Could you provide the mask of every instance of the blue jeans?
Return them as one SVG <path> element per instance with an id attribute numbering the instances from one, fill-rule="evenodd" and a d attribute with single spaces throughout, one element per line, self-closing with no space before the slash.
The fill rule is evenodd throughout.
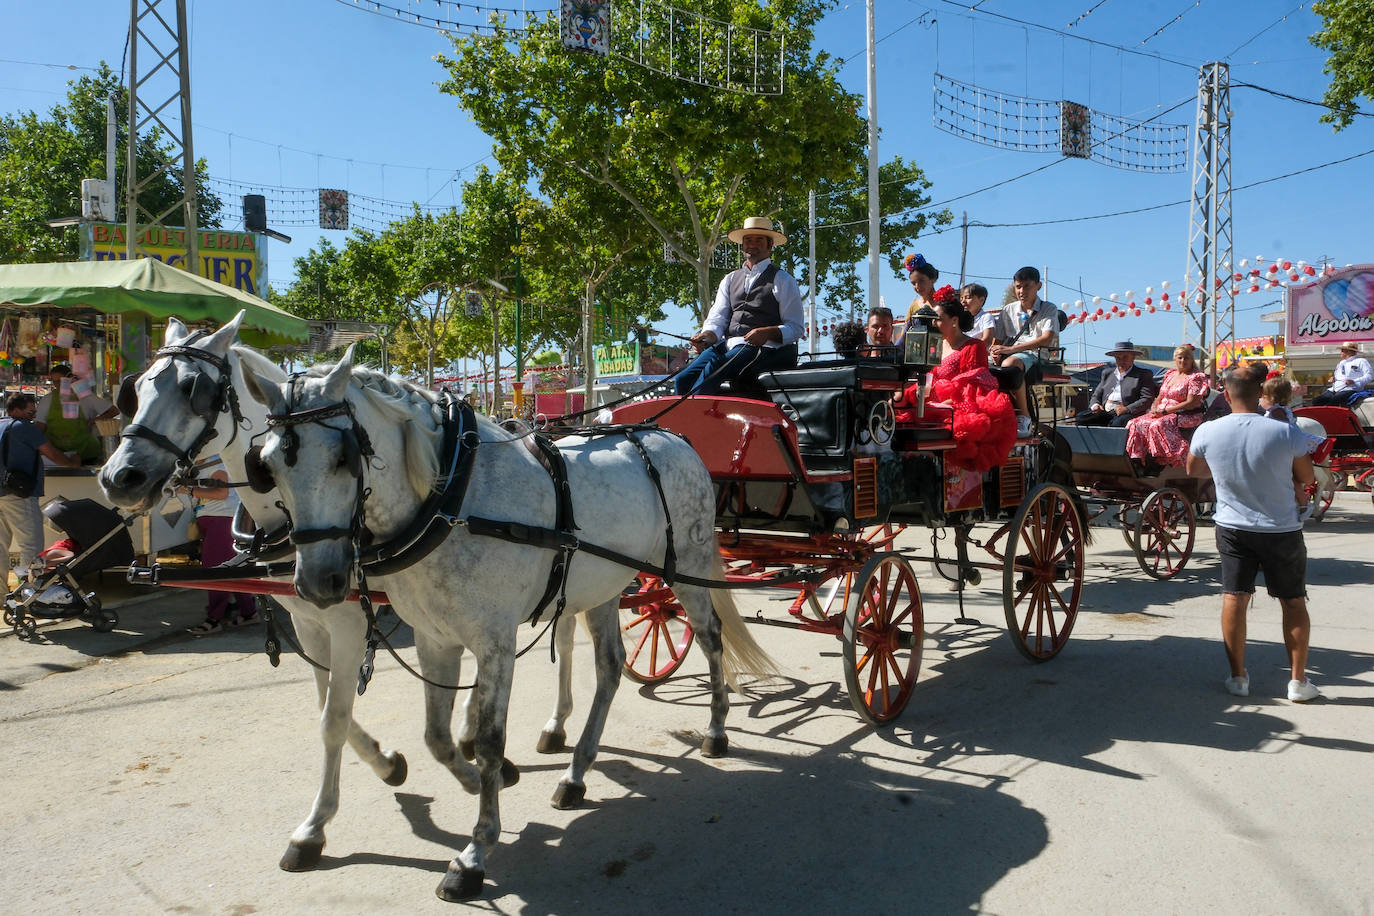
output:
<path id="1" fill-rule="evenodd" d="M 798 357 L 796 343 L 774 348 L 741 344 L 727 351 L 724 342 L 720 342 L 701 353 L 675 377 L 676 394 L 712 394 L 718 392 L 723 382 L 737 378 L 755 382 L 759 373 L 796 367 Z"/>

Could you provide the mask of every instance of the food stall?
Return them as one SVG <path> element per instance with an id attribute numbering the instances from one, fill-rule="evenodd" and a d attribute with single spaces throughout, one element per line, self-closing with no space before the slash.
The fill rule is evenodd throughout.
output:
<path id="1" fill-rule="evenodd" d="M 1326 386 L 1336 365 L 1341 360 L 1340 345 L 1354 342 L 1367 358 L 1374 349 L 1374 263 L 1349 266 L 1324 274 L 1314 283 L 1288 286 L 1285 298 L 1287 361 L 1295 380 L 1316 393 Z"/>
<path id="2" fill-rule="evenodd" d="M 310 339 L 308 323 L 251 295 L 148 258 L 130 261 L 118 260 L 38 264 L 0 265 L 0 375 L 8 393 L 20 389 L 41 396 L 46 390 L 46 376 L 53 365 L 68 363 L 77 377 L 71 390 L 55 392 L 69 412 L 75 399 L 89 391 L 110 401 L 124 376 L 146 369 L 169 317 L 175 316 L 189 325 L 217 326 L 246 311 L 240 337 L 253 346 L 293 345 Z M 184 543 L 191 514 L 177 501 L 172 501 L 136 521 L 131 531 L 136 551 L 149 556 Z M 96 478 L 99 464 L 73 469 L 48 467 L 45 500 L 90 498 L 105 503 Z M 118 426 L 125 418 L 98 427 L 108 451 L 117 443 Z"/>

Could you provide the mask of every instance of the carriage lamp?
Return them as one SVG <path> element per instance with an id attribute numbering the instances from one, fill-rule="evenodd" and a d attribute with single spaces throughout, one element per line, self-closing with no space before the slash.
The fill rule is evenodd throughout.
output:
<path id="1" fill-rule="evenodd" d="M 913 314 L 903 335 L 904 354 L 903 362 L 907 367 L 924 372 L 939 364 L 939 355 L 943 336 L 936 326 L 937 313 L 927 305 L 922 305 L 921 309 Z"/>

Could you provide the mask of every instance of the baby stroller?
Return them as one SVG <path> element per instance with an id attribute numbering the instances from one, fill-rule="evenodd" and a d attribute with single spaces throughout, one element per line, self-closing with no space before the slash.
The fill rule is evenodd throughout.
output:
<path id="1" fill-rule="evenodd" d="M 77 617 L 88 620 L 96 632 L 109 632 L 119 623 L 116 611 L 103 608 L 95 592 L 82 592 L 78 579 L 82 575 L 109 567 L 130 565 L 135 555 L 128 529 L 129 522 L 117 512 L 90 499 L 65 500 L 55 499 L 43 507 L 43 515 L 81 548 L 79 552 L 19 586 L 5 598 L 3 619 L 23 641 L 34 637 L 37 619 L 59 619 Z"/>

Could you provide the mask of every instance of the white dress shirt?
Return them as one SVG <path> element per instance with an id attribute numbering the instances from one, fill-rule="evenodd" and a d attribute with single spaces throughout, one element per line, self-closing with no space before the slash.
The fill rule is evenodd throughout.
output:
<path id="1" fill-rule="evenodd" d="M 1333 378 L 1333 382 L 1329 390 L 1334 391 L 1359 391 L 1374 385 L 1374 370 L 1368 360 L 1358 355 L 1354 355 L 1341 360 L 1337 366 Z"/>

